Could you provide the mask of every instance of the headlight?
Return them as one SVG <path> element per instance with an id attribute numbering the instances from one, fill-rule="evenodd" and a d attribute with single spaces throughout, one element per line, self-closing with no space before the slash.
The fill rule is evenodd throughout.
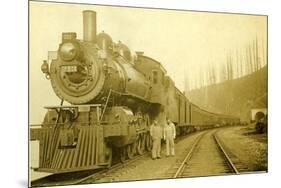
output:
<path id="1" fill-rule="evenodd" d="M 77 48 L 74 44 L 70 42 L 65 42 L 67 43 L 62 44 L 60 48 L 60 56 L 63 60 L 68 61 L 69 61 L 73 60 L 76 56 L 78 52 Z"/>

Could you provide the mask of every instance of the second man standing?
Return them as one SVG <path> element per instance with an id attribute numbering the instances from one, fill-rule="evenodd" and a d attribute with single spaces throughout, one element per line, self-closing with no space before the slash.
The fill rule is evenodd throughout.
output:
<path id="1" fill-rule="evenodd" d="M 174 140 L 176 137 L 176 133 L 175 126 L 172 122 L 172 121 L 168 119 L 167 124 L 164 128 L 164 139 L 166 142 L 166 155 L 167 157 L 171 155 L 173 156 L 175 155 L 174 144 Z"/>

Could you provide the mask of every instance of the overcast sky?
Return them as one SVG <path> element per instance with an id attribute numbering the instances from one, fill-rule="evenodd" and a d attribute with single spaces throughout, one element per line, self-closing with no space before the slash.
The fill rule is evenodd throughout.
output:
<path id="1" fill-rule="evenodd" d="M 61 40 L 61 32 L 76 32 L 79 39 L 82 38 L 82 11 L 86 9 L 97 11 L 97 32 L 104 31 L 109 34 L 116 43 L 119 40 L 126 44 L 132 51 L 144 51 L 145 54 L 161 62 L 180 90 L 184 91 L 184 75 L 188 75 L 189 79 L 195 79 L 202 68 L 207 66 L 208 63 L 212 63 L 217 67 L 225 61 L 226 53 L 243 48 L 254 40 L 257 36 L 258 40 L 266 44 L 267 33 L 265 16 L 259 16 L 228 14 L 183 11 L 151 9 L 129 8 L 102 6 L 53 3 L 30 2 L 30 113 L 30 123 L 41 123 L 43 119 L 45 111 L 42 106 L 59 105 L 59 100 L 54 93 L 48 80 L 46 80 L 40 68 L 43 60 L 47 58 L 48 51 L 56 51 Z"/>

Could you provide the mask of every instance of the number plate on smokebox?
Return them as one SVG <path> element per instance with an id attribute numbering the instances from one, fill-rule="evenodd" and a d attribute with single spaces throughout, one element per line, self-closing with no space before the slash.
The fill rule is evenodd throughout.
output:
<path id="1" fill-rule="evenodd" d="M 77 72 L 77 66 L 62 66 L 62 70 L 65 72 Z"/>

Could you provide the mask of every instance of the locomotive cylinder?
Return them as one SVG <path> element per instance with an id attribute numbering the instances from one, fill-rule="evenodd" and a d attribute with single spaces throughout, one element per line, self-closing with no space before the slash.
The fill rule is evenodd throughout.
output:
<path id="1" fill-rule="evenodd" d="M 83 37 L 84 41 L 89 42 L 96 42 L 96 12 L 90 10 L 87 10 L 83 11 Z"/>

